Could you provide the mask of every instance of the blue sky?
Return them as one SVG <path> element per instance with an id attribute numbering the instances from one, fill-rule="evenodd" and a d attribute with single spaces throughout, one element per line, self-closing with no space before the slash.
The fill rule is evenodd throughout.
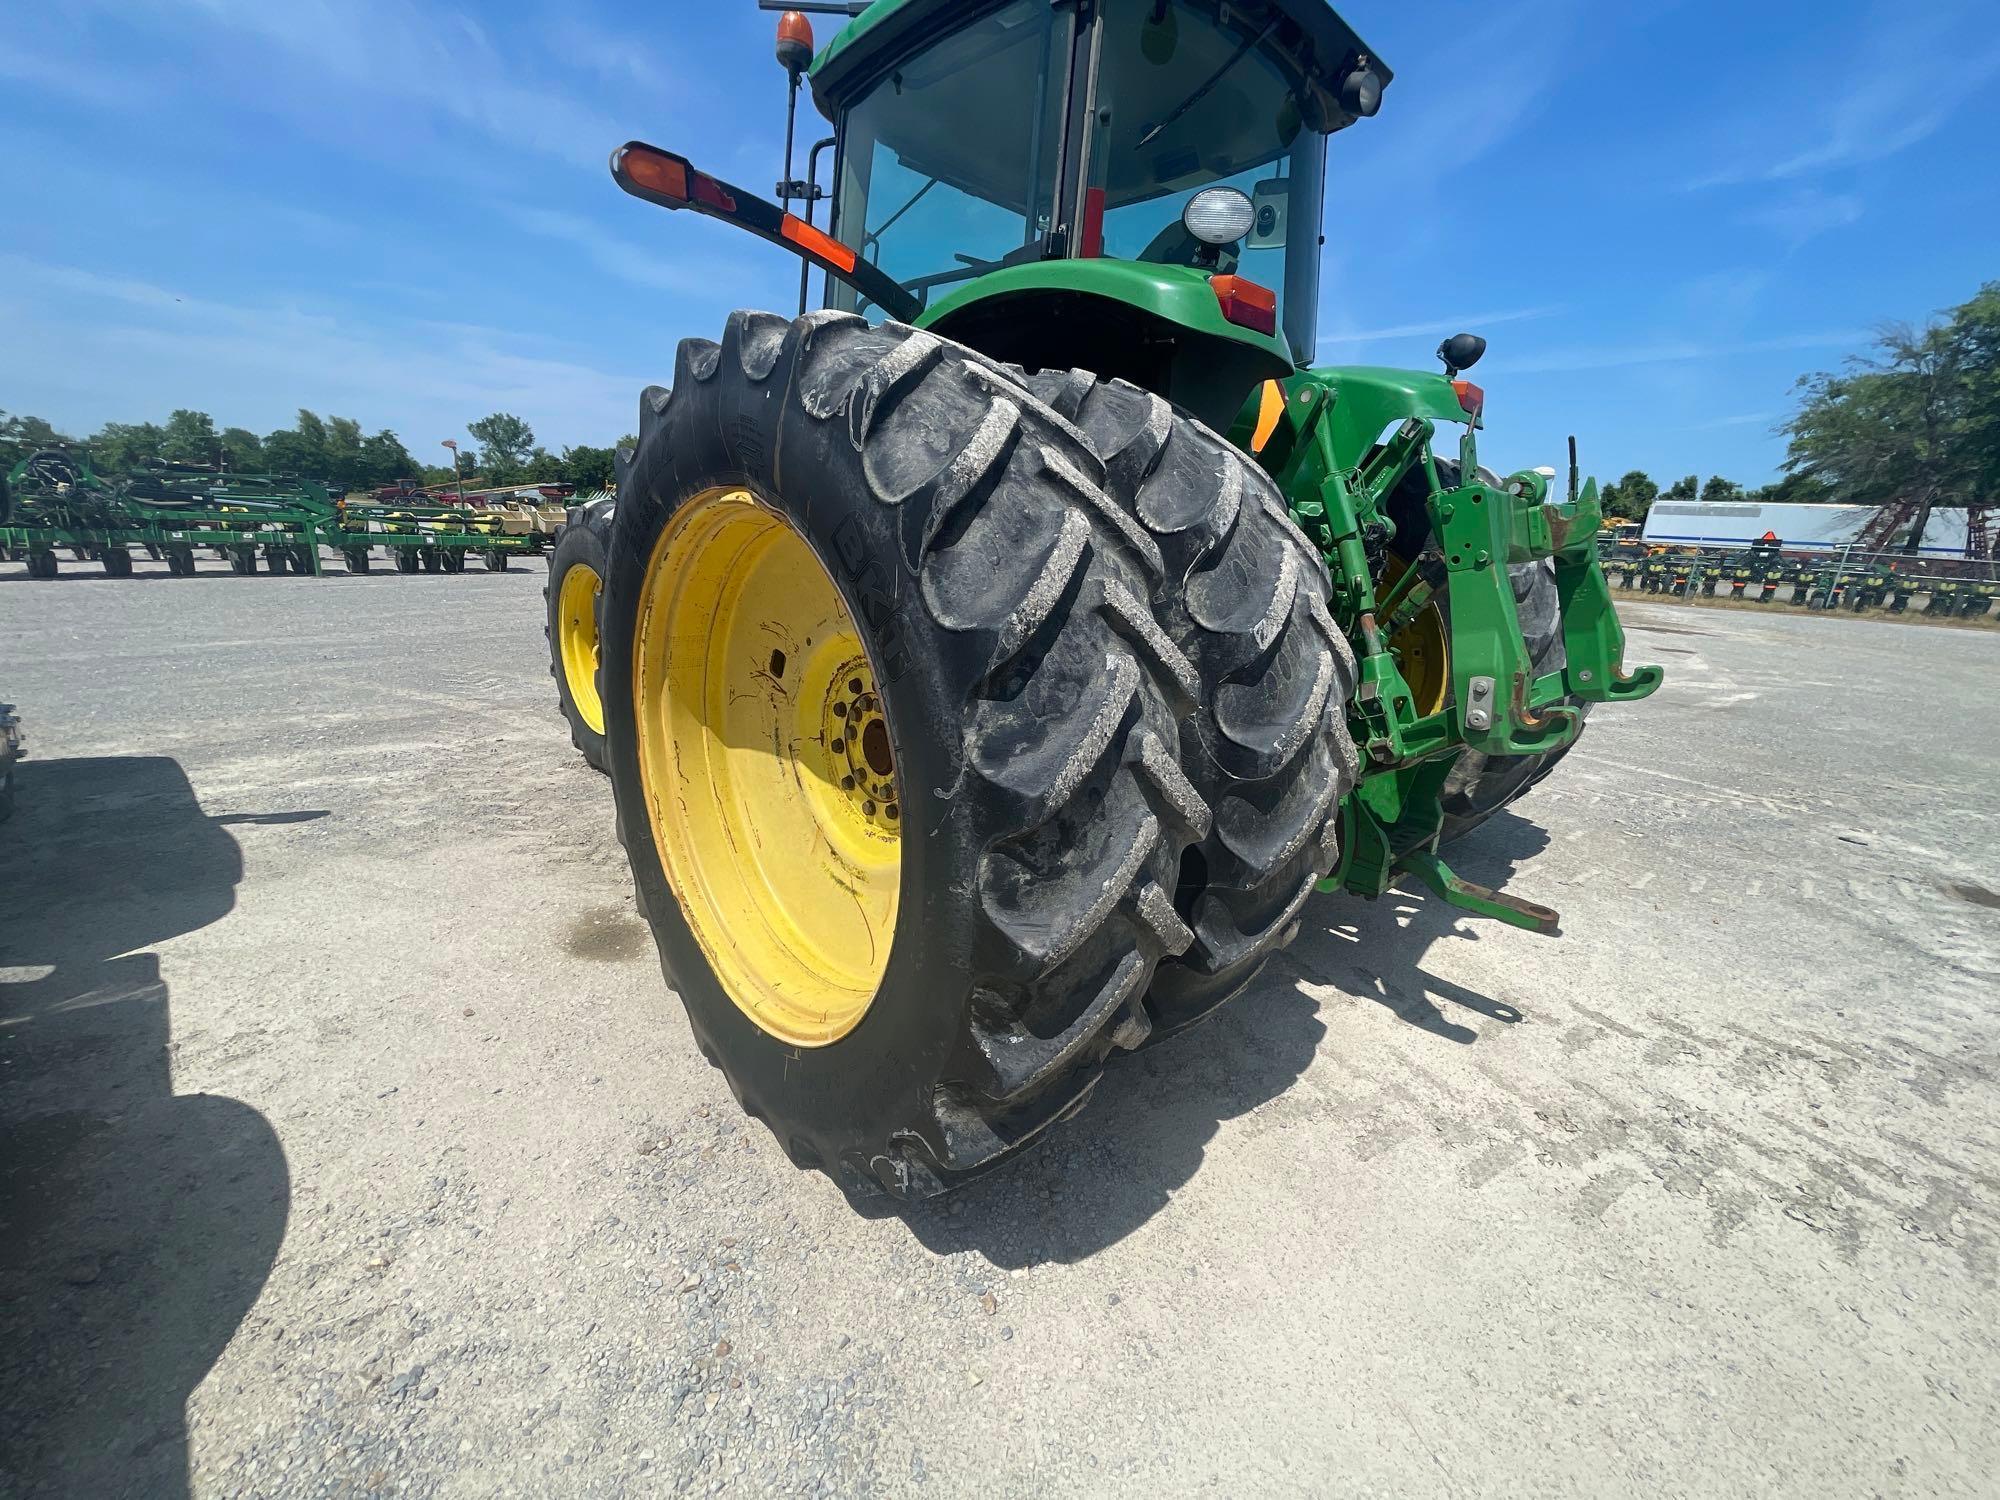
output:
<path id="1" fill-rule="evenodd" d="M 287 424 L 298 405 L 396 429 L 419 457 L 495 408 L 526 416 L 546 444 L 605 443 L 633 427 L 638 389 L 669 376 L 678 337 L 715 334 L 730 307 L 791 305 L 796 262 L 735 232 L 624 198 L 604 172 L 607 148 L 633 135 L 680 148 L 722 176 L 768 191 L 781 158 L 784 78 L 771 56 L 772 18 L 745 0 L 520 0 L 476 6 L 407 0 L 68 0 L 11 14 L 0 40 L 6 126 L 0 149 L 0 409 L 40 414 L 73 431 L 193 406 L 260 431 Z M 1320 362 L 1427 364 L 1440 335 L 1465 326 L 1489 337 L 1487 458 L 1505 468 L 1557 461 L 1571 430 L 1597 472 L 1724 473 L 1753 485 L 1776 475 L 1794 378 L 1859 348 L 1883 319 L 1921 318 L 2000 274 L 1999 49 L 1990 0 L 1865 4 L 1850 0 L 1531 0 L 1500 4 L 1355 2 L 1341 11 L 1398 73 L 1379 115 L 1333 141 Z"/>

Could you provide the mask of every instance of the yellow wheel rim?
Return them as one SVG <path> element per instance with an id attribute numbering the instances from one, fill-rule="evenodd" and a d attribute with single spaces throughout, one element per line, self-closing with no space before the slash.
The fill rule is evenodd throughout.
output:
<path id="1" fill-rule="evenodd" d="M 1449 700 L 1451 684 L 1448 635 L 1443 613 L 1434 595 L 1388 642 L 1412 695 L 1414 712 L 1421 717 L 1442 711 Z M 1386 595 L 1407 569 L 1407 564 L 1393 553 L 1388 554 L 1377 594 Z"/>
<path id="2" fill-rule="evenodd" d="M 581 563 L 572 565 L 563 575 L 558 598 L 559 651 L 569 695 L 579 714 L 591 730 L 600 735 L 604 733 L 604 715 L 598 684 L 600 649 L 597 605 L 603 581 L 594 569 Z"/>
<path id="3" fill-rule="evenodd" d="M 881 697 L 858 630 L 827 570 L 807 541 L 784 518 L 743 491 L 717 490 L 690 501 L 671 518 L 651 552 L 640 603 L 633 673 L 641 780 L 657 849 L 672 893 L 727 996 L 762 1030 L 786 1043 L 817 1047 L 839 1040 L 862 1021 L 886 972 L 899 904 L 901 796 Z"/>

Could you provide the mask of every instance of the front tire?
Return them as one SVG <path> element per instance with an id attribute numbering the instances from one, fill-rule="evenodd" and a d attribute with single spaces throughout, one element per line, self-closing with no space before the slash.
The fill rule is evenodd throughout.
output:
<path id="1" fill-rule="evenodd" d="M 645 393 L 638 452 L 621 486 L 603 605 L 603 689 L 612 785 L 640 906 L 704 1052 L 800 1165 L 824 1171 L 850 1191 L 924 1197 L 997 1163 L 1083 1103 L 1110 1051 L 1144 1037 L 1143 997 L 1158 960 L 1192 940 L 1170 899 L 1182 852 L 1207 829 L 1207 810 L 1180 770 L 1177 715 L 1193 702 L 1195 676 L 1146 603 L 1164 571 L 1159 551 L 1104 495 L 1101 467 L 1075 432 L 1005 370 L 933 334 L 829 312 L 797 320 L 738 312 L 720 343 L 683 342 L 673 390 Z"/>

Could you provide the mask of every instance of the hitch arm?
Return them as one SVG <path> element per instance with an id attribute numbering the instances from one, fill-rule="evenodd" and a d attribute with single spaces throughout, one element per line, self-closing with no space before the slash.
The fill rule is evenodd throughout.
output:
<path id="1" fill-rule="evenodd" d="M 797 255 L 848 284 L 895 320 L 908 322 L 923 310 L 920 301 L 877 267 L 859 258 L 855 251 L 772 202 L 696 170 L 685 157 L 633 140 L 612 153 L 610 167 L 615 183 L 628 194 L 672 210 L 688 209 L 727 222 Z"/>

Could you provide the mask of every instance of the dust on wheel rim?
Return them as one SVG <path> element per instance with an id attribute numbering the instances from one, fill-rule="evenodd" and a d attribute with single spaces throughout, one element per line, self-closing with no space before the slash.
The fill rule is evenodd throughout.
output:
<path id="1" fill-rule="evenodd" d="M 651 551 L 640 595 L 633 665 L 640 777 L 656 848 L 674 898 L 726 995 L 758 1028 L 789 1045 L 824 1046 L 848 1035 L 867 1013 L 888 966 L 900 896 L 902 797 L 881 693 L 857 626 L 829 572 L 807 540 L 784 517 L 743 490 L 717 489 L 691 499 L 671 517 Z"/>
<path id="2" fill-rule="evenodd" d="M 580 717 L 595 734 L 604 734 L 605 723 L 598 683 L 600 648 L 597 604 L 603 583 L 597 571 L 586 564 L 572 564 L 563 574 L 558 597 L 559 646 L 567 689 Z"/>

